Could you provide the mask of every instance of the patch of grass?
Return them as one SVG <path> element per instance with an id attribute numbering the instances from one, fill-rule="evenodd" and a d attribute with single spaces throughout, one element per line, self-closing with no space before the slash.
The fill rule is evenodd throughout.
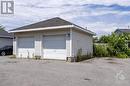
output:
<path id="1" fill-rule="evenodd" d="M 8 57 L 11 59 L 16 59 L 16 55 L 12 55 Z"/>
<path id="2" fill-rule="evenodd" d="M 77 62 L 78 62 L 90 59 L 93 58 L 89 55 L 80 55 L 82 56 L 77 56 Z"/>

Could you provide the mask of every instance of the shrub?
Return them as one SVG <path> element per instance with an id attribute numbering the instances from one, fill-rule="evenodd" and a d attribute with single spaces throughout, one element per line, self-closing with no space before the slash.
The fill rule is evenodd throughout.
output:
<path id="1" fill-rule="evenodd" d="M 103 36 L 100 37 L 98 42 L 101 43 L 108 43 L 110 41 L 110 37 L 108 36 L 103 35 Z"/>
<path id="2" fill-rule="evenodd" d="M 35 56 L 36 61 L 37 60 L 40 60 L 41 58 L 41 56 Z"/>
<path id="3" fill-rule="evenodd" d="M 120 58 L 128 58 L 126 57 L 130 56 L 130 49 L 128 47 L 128 40 L 130 40 L 130 34 L 125 34 L 127 33 L 121 34 L 117 34 L 113 33 L 107 36 L 101 36 L 98 41 L 100 43 L 100 45 L 95 45 L 94 48 L 94 55 L 99 57 L 108 56 L 116 56 Z M 101 44 L 102 43 L 107 43 L 107 51 L 105 46 L 104 48 Z"/>
<path id="4" fill-rule="evenodd" d="M 125 54 L 125 52 L 118 52 L 116 56 L 119 58 L 128 58 L 128 56 L 129 55 Z"/>
<path id="5" fill-rule="evenodd" d="M 75 61 L 79 62 L 84 60 L 91 59 L 93 57 L 89 55 L 80 55 L 82 56 L 77 56 L 77 60 Z"/>
<path id="6" fill-rule="evenodd" d="M 107 46 L 105 45 L 94 45 L 94 56 L 101 57 L 108 57 L 109 55 L 109 51 L 108 53 Z"/>
<path id="7" fill-rule="evenodd" d="M 115 56 L 117 52 L 112 46 L 108 46 L 107 49 L 108 52 L 110 56 Z"/>
<path id="8" fill-rule="evenodd" d="M 125 52 L 129 57 L 130 55 L 130 49 L 129 49 Z"/>

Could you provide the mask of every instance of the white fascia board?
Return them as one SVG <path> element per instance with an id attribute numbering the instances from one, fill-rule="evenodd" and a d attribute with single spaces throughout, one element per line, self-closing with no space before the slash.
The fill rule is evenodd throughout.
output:
<path id="1" fill-rule="evenodd" d="M 94 35 L 97 35 L 93 32 L 89 31 L 77 26 L 73 26 L 76 28 L 84 32 Z"/>
<path id="2" fill-rule="evenodd" d="M 75 26 L 73 25 L 65 25 L 61 26 L 57 26 L 51 27 L 39 28 L 30 29 L 20 30 L 9 31 L 10 33 L 23 32 L 35 31 L 48 30 L 54 29 L 67 28 L 71 28 Z"/>

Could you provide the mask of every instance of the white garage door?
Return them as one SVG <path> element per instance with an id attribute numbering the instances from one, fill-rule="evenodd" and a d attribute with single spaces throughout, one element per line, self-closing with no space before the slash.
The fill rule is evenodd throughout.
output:
<path id="1" fill-rule="evenodd" d="M 44 36 L 43 39 L 43 55 L 45 59 L 55 59 L 66 60 L 66 39 L 65 35 L 54 35 L 52 36 Z"/>
<path id="2" fill-rule="evenodd" d="M 33 58 L 34 56 L 34 38 L 32 37 L 20 37 L 18 40 L 18 57 L 23 58 Z"/>

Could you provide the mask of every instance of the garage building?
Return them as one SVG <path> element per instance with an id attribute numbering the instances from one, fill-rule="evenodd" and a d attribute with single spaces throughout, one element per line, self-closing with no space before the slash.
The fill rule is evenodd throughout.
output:
<path id="1" fill-rule="evenodd" d="M 38 56 L 42 59 L 52 59 L 65 60 L 68 58 L 66 57 L 72 58 L 76 57 L 79 49 L 82 49 L 82 54 L 87 54 L 92 55 L 93 53 L 93 37 L 94 33 L 90 31 L 72 23 L 63 19 L 62 19 L 58 17 L 54 18 L 43 21 L 29 25 L 14 29 L 9 32 L 14 33 L 13 47 L 13 51 L 14 55 L 16 55 L 17 58 L 34 58 Z"/>

